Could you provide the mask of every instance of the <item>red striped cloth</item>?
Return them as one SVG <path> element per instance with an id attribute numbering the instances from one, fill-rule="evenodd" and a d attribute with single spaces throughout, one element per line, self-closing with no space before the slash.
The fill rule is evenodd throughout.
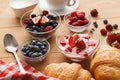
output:
<path id="1" fill-rule="evenodd" d="M 11 62 L 13 63 L 7 64 L 1 60 L 0 61 L 0 80 L 59 80 L 52 77 L 47 76 L 38 71 L 34 68 L 25 63 L 22 63 L 23 66 L 26 71 L 26 74 L 21 74 L 18 67 L 17 63 Z"/>

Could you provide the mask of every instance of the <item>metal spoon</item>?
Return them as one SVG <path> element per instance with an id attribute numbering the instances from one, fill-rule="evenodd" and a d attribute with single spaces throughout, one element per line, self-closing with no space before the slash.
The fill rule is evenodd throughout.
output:
<path id="1" fill-rule="evenodd" d="M 22 66 L 20 61 L 17 56 L 16 52 L 18 48 L 18 43 L 15 38 L 16 37 L 14 37 L 10 34 L 6 34 L 4 37 L 4 46 L 7 51 L 13 53 L 17 61 L 19 69 L 20 69 L 20 72 L 24 74 L 25 72 L 24 68 Z"/>

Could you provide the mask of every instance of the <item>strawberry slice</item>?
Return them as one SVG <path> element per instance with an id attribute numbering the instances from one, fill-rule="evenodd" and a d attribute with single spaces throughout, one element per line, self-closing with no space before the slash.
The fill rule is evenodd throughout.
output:
<path id="1" fill-rule="evenodd" d="M 38 24 L 41 18 L 41 16 L 37 16 L 37 17 L 32 18 L 32 20 L 34 24 Z"/>
<path id="2" fill-rule="evenodd" d="M 60 44 L 64 46 L 66 45 L 65 39 L 63 38 L 60 40 Z"/>
<path id="3" fill-rule="evenodd" d="M 49 22 L 49 18 L 48 18 L 45 16 L 44 15 L 40 21 L 40 23 L 44 23 Z"/>
<path id="4" fill-rule="evenodd" d="M 88 46 L 96 46 L 96 43 L 94 42 L 88 42 Z"/>
<path id="5" fill-rule="evenodd" d="M 109 33 L 107 37 L 108 44 L 110 45 L 116 41 L 117 39 L 117 35 L 113 33 Z"/>
<path id="6" fill-rule="evenodd" d="M 67 50 L 67 51 L 72 52 L 72 47 L 68 47 Z"/>
<path id="7" fill-rule="evenodd" d="M 73 37 L 71 35 L 69 39 L 69 44 L 72 48 L 75 47 L 75 42 Z"/>
<path id="8" fill-rule="evenodd" d="M 86 39 L 90 39 L 90 37 L 91 36 L 87 35 L 83 37 Z"/>
<path id="9" fill-rule="evenodd" d="M 79 49 L 77 49 L 76 52 L 78 54 L 82 51 Z"/>
<path id="10" fill-rule="evenodd" d="M 73 40 L 76 41 L 77 41 L 79 37 L 78 34 L 74 34 L 73 36 Z"/>
<path id="11" fill-rule="evenodd" d="M 82 40 L 77 40 L 76 45 L 80 50 L 84 50 L 86 47 L 86 45 L 84 41 Z"/>

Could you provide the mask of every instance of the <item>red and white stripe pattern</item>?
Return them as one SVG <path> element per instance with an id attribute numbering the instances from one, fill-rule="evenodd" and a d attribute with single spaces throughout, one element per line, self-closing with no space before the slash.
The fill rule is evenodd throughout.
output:
<path id="1" fill-rule="evenodd" d="M 0 80 L 59 80 L 52 77 L 47 76 L 38 71 L 34 68 L 25 63 L 22 63 L 23 66 L 26 71 L 26 74 L 21 74 L 18 67 L 17 63 L 11 62 L 13 63 L 7 64 L 1 60 L 0 61 Z"/>

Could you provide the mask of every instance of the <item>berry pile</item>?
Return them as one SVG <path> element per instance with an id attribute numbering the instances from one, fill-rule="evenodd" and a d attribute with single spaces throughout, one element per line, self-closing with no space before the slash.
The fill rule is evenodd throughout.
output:
<path id="1" fill-rule="evenodd" d="M 107 41 L 110 46 L 115 47 L 119 49 L 120 49 L 120 33 L 109 33 L 107 36 Z"/>
<path id="2" fill-rule="evenodd" d="M 27 24 L 26 28 L 28 31 L 35 32 L 46 32 L 56 28 L 58 24 L 57 19 L 58 17 L 54 15 L 50 15 L 48 11 L 47 10 L 43 10 L 42 14 L 38 15 L 34 14 L 32 14 L 30 18 L 24 18 L 23 21 L 24 24 Z"/>
<path id="3" fill-rule="evenodd" d="M 86 18 L 85 13 L 86 12 L 77 12 L 75 11 L 71 13 L 68 17 L 69 21 L 68 24 L 74 26 L 81 26 L 85 25 L 89 23 L 89 20 Z"/>
<path id="4" fill-rule="evenodd" d="M 41 56 L 45 54 L 48 50 L 48 44 L 45 42 L 41 42 L 38 40 L 32 40 L 30 43 L 23 46 L 22 50 L 21 50 L 23 55 L 27 57 L 31 57 L 32 58 Z"/>

